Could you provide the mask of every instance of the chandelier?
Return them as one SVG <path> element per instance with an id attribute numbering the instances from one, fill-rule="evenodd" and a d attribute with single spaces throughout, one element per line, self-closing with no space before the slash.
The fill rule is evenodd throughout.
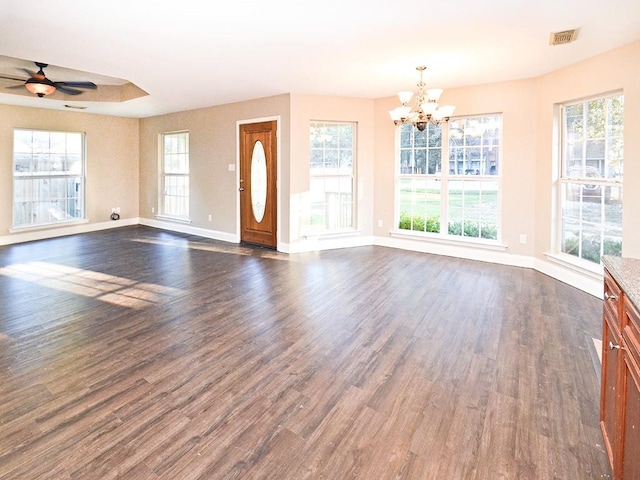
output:
<path id="1" fill-rule="evenodd" d="M 429 123 L 436 125 L 440 123 L 448 121 L 454 110 L 455 106 L 448 105 L 440 107 L 437 103 L 443 91 L 442 89 L 435 88 L 425 90 L 425 84 L 423 80 L 423 73 L 427 68 L 424 66 L 419 66 L 415 68 L 420 72 L 420 81 L 417 85 L 419 90 L 416 95 L 412 107 L 409 103 L 414 96 L 413 92 L 409 91 L 398 92 L 398 96 L 402 105 L 388 112 L 395 125 L 410 123 L 414 124 L 419 131 L 423 131 Z"/>

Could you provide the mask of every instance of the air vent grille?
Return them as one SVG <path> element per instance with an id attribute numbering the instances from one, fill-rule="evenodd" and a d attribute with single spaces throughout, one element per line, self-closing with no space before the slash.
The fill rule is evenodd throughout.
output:
<path id="1" fill-rule="evenodd" d="M 550 45 L 561 45 L 565 44 L 570 43 L 576 40 L 577 36 L 577 29 L 568 30 L 559 32 L 551 33 L 550 38 Z"/>

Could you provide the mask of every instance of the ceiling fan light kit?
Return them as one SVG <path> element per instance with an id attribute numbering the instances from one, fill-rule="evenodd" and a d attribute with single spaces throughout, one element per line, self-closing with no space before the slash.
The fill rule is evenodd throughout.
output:
<path id="1" fill-rule="evenodd" d="M 36 73 L 30 71 L 26 69 L 23 70 L 31 77 L 24 82 L 24 87 L 31 93 L 41 97 L 52 94 L 57 91 L 69 95 L 78 95 L 82 93 L 81 89 L 97 89 L 97 85 L 92 82 L 79 81 L 69 82 L 62 81 L 58 82 L 54 82 L 47 78 L 43 69 L 49 65 L 41 62 L 34 62 L 39 69 Z M 21 86 L 16 86 L 11 88 L 18 88 Z"/>
<path id="2" fill-rule="evenodd" d="M 40 79 L 33 77 L 25 81 L 25 88 L 30 92 L 40 97 L 51 94 L 56 91 L 56 87 L 54 83 L 49 80 L 48 78 Z"/>
<path id="3" fill-rule="evenodd" d="M 398 92 L 398 96 L 402 105 L 388 112 L 395 125 L 411 123 L 420 131 L 424 131 L 429 123 L 436 125 L 443 122 L 447 122 L 455 110 L 455 106 L 449 105 L 439 106 L 438 102 L 443 90 L 435 88 L 425 90 L 426 85 L 423 80 L 423 73 L 427 68 L 424 66 L 419 66 L 415 68 L 420 72 L 420 80 L 418 84 L 418 91 L 415 97 L 414 106 L 408 105 L 414 95 L 409 91 Z"/>

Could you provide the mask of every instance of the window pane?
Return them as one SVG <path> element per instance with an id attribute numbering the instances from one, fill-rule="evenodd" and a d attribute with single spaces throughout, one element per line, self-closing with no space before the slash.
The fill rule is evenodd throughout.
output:
<path id="1" fill-rule="evenodd" d="M 449 122 L 435 126 L 429 125 L 427 129 L 427 149 L 423 147 L 416 129 L 411 125 L 401 125 L 399 135 L 400 144 L 397 199 L 400 229 L 469 237 L 497 240 L 498 236 L 500 206 L 498 198 L 501 128 L 501 115 L 487 115 L 453 119 Z M 449 145 L 442 146 L 442 128 L 448 128 Z M 449 159 L 446 173 L 442 171 L 442 155 Z M 440 228 L 443 223 L 447 228 Z"/>
<path id="2" fill-rule="evenodd" d="M 163 150 L 162 166 L 163 170 L 163 179 L 162 214 L 183 217 L 188 217 L 189 213 L 189 132 L 162 134 Z"/>
<path id="3" fill-rule="evenodd" d="M 498 181 L 489 181 L 465 179 L 449 182 L 449 192 L 448 203 L 449 219 L 448 224 L 449 234 L 471 237 L 490 239 L 497 239 L 498 217 Z"/>
<path id="4" fill-rule="evenodd" d="M 623 129 L 622 125 L 624 101 L 622 94 L 564 106 L 562 120 L 563 130 L 562 169 L 560 181 L 561 195 L 561 228 L 558 251 L 598 264 L 603 254 L 620 256 L 622 244 L 622 186 L 623 156 Z"/>
<path id="5" fill-rule="evenodd" d="M 354 174 L 355 124 L 342 122 L 310 122 L 310 154 L 309 221 L 309 229 L 317 232 L 353 228 L 353 215 L 354 207 L 353 196 Z"/>
<path id="6" fill-rule="evenodd" d="M 14 174 L 13 189 L 14 193 L 13 226 L 43 225 L 84 218 L 84 134 L 77 132 L 66 132 L 23 130 L 14 130 Z"/>
<path id="7" fill-rule="evenodd" d="M 441 179 L 422 177 L 420 178 L 403 178 L 400 180 L 399 199 L 399 207 L 400 213 L 399 228 L 401 229 L 435 233 L 440 233 L 441 197 Z"/>

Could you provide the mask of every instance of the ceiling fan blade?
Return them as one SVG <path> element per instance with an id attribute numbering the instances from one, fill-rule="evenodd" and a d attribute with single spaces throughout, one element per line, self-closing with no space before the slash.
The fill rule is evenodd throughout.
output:
<path id="1" fill-rule="evenodd" d="M 73 82 L 75 81 L 66 82 L 54 82 L 57 88 L 61 87 L 66 88 L 64 87 L 78 88 L 89 89 L 93 89 L 93 90 L 97 89 L 97 85 L 92 82 L 83 81 Z"/>
<path id="2" fill-rule="evenodd" d="M 54 84 L 57 90 L 63 93 L 70 95 L 78 95 L 82 93 L 82 91 L 71 88 L 66 87 L 65 85 L 61 85 L 61 82 L 55 82 Z"/>
<path id="3" fill-rule="evenodd" d="M 23 83 L 19 85 L 17 85 L 5 87 L 7 89 L 18 89 L 25 88 Z"/>
<path id="4" fill-rule="evenodd" d="M 0 74 L 0 79 L 10 80 L 14 81 L 25 82 L 26 80 L 27 79 L 18 78 L 7 75 Z"/>
<path id="5" fill-rule="evenodd" d="M 36 78 L 40 80 L 43 80 L 45 77 L 45 75 L 38 73 L 32 71 L 25 68 L 22 68 L 24 69 L 20 69 L 23 71 L 32 78 Z"/>

